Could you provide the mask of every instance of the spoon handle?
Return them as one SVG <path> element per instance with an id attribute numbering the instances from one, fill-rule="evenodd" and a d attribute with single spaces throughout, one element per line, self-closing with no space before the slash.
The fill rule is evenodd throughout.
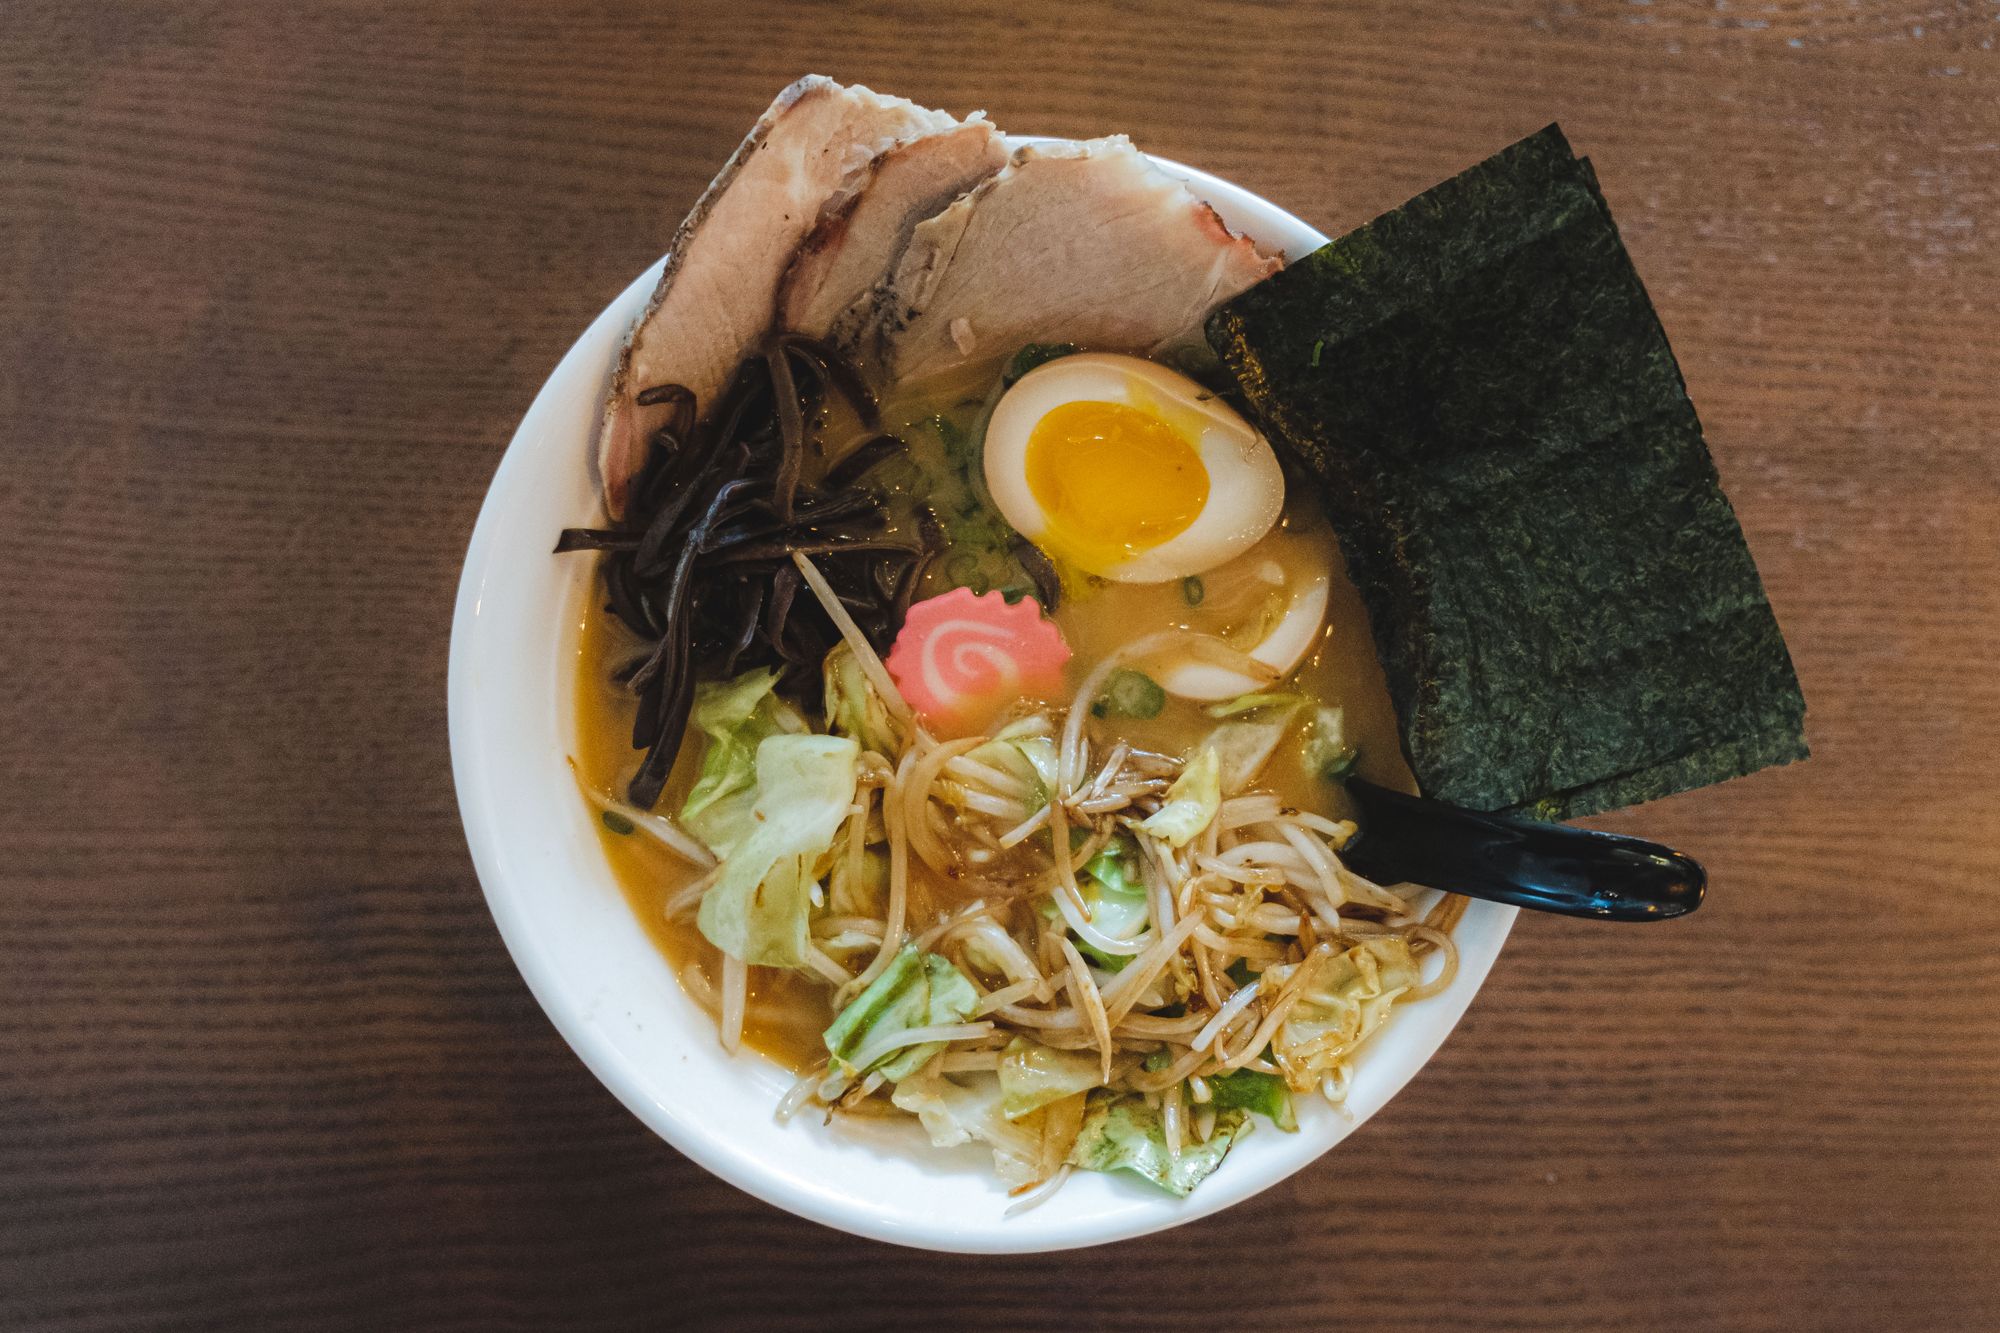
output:
<path id="1" fill-rule="evenodd" d="M 1664 846 L 1631 837 L 1466 810 L 1439 801 L 1409 796 L 1355 778 L 1346 787 L 1360 808 L 1362 831 L 1342 854 L 1342 860 L 1358 873 L 1381 883 L 1410 882 L 1535 910 L 1618 921 L 1664 920 L 1694 911 L 1703 899 L 1707 874 L 1698 862 Z"/>

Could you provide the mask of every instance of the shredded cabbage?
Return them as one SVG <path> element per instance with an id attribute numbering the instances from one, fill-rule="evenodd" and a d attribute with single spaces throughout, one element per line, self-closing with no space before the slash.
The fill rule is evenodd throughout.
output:
<path id="1" fill-rule="evenodd" d="M 1135 872 L 1133 862 L 1136 852 L 1126 838 L 1116 838 L 1088 862 L 1079 883 L 1092 927 L 1119 940 L 1129 940 L 1140 934 L 1149 923 L 1147 888 Z"/>
<path id="2" fill-rule="evenodd" d="M 742 836 L 734 840 L 700 906 L 697 923 L 704 936 L 719 949 L 748 964 L 781 967 L 804 966 L 815 864 L 831 845 L 854 799 L 859 751 L 855 741 L 839 737 L 785 734 L 768 737 L 757 746 L 753 763 L 755 785 Z"/>
<path id="3" fill-rule="evenodd" d="M 885 847 L 873 845 L 864 848 L 859 875 L 851 873 L 848 856 L 838 852 L 834 853 L 828 885 L 828 912 L 840 916 L 881 917 L 886 910 L 890 869 L 888 854 Z"/>
<path id="4" fill-rule="evenodd" d="M 950 1076 L 936 1075 L 905 1078 L 895 1086 L 890 1099 L 895 1106 L 918 1117 L 934 1146 L 948 1148 L 977 1141 L 991 1146 L 1000 1180 L 1011 1187 L 1034 1183 L 1037 1179 L 1043 1112 L 1016 1123 L 1002 1113 L 1003 1095 L 1000 1082 L 994 1075 L 976 1073 Z"/>
<path id="5" fill-rule="evenodd" d="M 1090 860 L 1076 879 L 1088 922 L 1097 930 L 1118 940 L 1132 940 L 1147 929 L 1150 919 L 1147 888 L 1134 872 L 1130 858 L 1137 856 L 1128 839 L 1120 835 Z M 1080 953 L 1094 965 L 1113 974 L 1124 969 L 1136 955 L 1105 953 L 1071 929 L 1067 935 Z M 1063 921 L 1063 914 L 1052 896 L 1041 896 L 1036 908 L 1052 926 Z"/>
<path id="6" fill-rule="evenodd" d="M 1306 1090 L 1334 1071 L 1387 1020 L 1396 998 L 1419 982 L 1419 970 L 1406 942 L 1398 936 L 1368 937 L 1343 953 L 1315 952 L 1299 963 L 1270 967 L 1263 974 L 1264 986 L 1275 991 L 1291 982 L 1300 967 L 1311 970 L 1298 984 L 1304 993 L 1278 1028 L 1272 1043 L 1273 1055 L 1293 1089 Z"/>
<path id="7" fill-rule="evenodd" d="M 1026 814 L 1032 814 L 1046 805 L 1057 776 L 1057 751 L 1054 739 L 1034 719 L 1005 726 L 989 740 L 968 753 L 967 758 L 1021 779 L 1030 787 L 1030 794 Z"/>
<path id="8" fill-rule="evenodd" d="M 1219 1110 L 1238 1109 L 1265 1115 L 1282 1131 L 1295 1132 L 1298 1126 L 1289 1090 L 1281 1077 L 1245 1068 L 1209 1077 L 1207 1081 L 1211 1094 L 1211 1104 Z"/>
<path id="9" fill-rule="evenodd" d="M 1359 757 L 1359 750 L 1346 742 L 1344 731 L 1344 709 L 1337 707 L 1322 707 L 1317 710 L 1304 745 L 1304 760 L 1309 771 L 1329 781 L 1342 781 L 1349 775 Z"/>
<path id="10" fill-rule="evenodd" d="M 1018 1120 L 1055 1101 L 1098 1087 L 1101 1082 L 1101 1064 L 1095 1052 L 1057 1050 L 1017 1035 L 1003 1051 L 998 1073 L 1003 1113 L 1008 1120 Z"/>
<path id="11" fill-rule="evenodd" d="M 963 962 L 984 978 L 1010 979 L 1013 975 L 1008 968 L 1009 957 L 1002 952 L 1003 947 L 993 943 L 993 935 L 1005 936 L 1006 932 L 996 924 L 988 923 L 992 934 L 977 924 L 961 940 Z"/>
<path id="12" fill-rule="evenodd" d="M 1183 847 L 1201 833 L 1216 816 L 1221 802 L 1220 766 L 1217 751 L 1211 746 L 1202 746 L 1165 793 L 1165 800 L 1159 810 L 1138 825 L 1141 830 L 1178 848 Z"/>
<path id="13" fill-rule="evenodd" d="M 774 735 L 806 732 L 806 722 L 796 709 L 773 693 L 780 674 L 776 670 L 756 669 L 725 682 L 702 682 L 696 686 L 690 719 L 708 737 L 699 778 L 682 806 L 681 822 L 722 858 L 751 831 L 756 782 L 756 754 L 761 742 Z"/>
<path id="14" fill-rule="evenodd" d="M 1138 1094 L 1115 1094 L 1101 1088 L 1089 1094 L 1083 1125 L 1068 1157 L 1069 1165 L 1101 1172 L 1123 1170 L 1132 1172 L 1183 1198 L 1218 1167 L 1231 1146 L 1253 1127 L 1246 1112 L 1237 1108 L 1218 1109 L 1213 1133 L 1205 1143 L 1186 1141 L 1177 1157 L 1168 1152 L 1161 1112 Z"/>
<path id="15" fill-rule="evenodd" d="M 1300 695 L 1263 695 L 1243 697 L 1262 701 L 1255 708 L 1239 710 L 1213 728 L 1202 744 L 1216 751 L 1220 767 L 1220 786 L 1224 795 L 1234 795 L 1251 787 L 1282 742 L 1291 732 L 1306 702 Z"/>
<path id="16" fill-rule="evenodd" d="M 1091 926 L 1116 940 L 1131 940 L 1147 929 L 1150 921 L 1147 889 L 1134 870 L 1132 859 L 1137 853 L 1124 836 L 1115 839 L 1087 863 L 1077 882 Z M 1072 933 L 1070 937 L 1084 956 L 1109 972 L 1119 972 L 1132 961 L 1132 956 L 1103 953 Z M 1054 911 L 1053 900 L 1047 904 Z"/>
<path id="17" fill-rule="evenodd" d="M 823 663 L 823 692 L 825 717 L 830 731 L 852 737 L 865 749 L 887 756 L 897 754 L 901 740 L 894 718 L 849 645 L 844 640 L 827 653 Z"/>
<path id="18" fill-rule="evenodd" d="M 890 965 L 837 1016 L 823 1035 L 834 1069 L 857 1078 L 870 1070 L 852 1067 L 848 1059 L 879 1039 L 899 1031 L 957 1023 L 968 1019 L 978 1004 L 978 994 L 970 982 L 945 958 L 906 945 Z M 899 1048 L 872 1066 L 892 1082 L 908 1077 L 944 1047 L 944 1043 L 934 1042 Z"/>

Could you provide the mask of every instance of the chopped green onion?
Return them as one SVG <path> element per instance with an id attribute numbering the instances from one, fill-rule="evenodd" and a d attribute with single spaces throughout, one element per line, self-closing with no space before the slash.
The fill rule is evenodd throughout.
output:
<path id="1" fill-rule="evenodd" d="M 1319 367 L 1324 346 L 1324 340 L 1316 340 L 1313 346 L 1309 363 L 1311 367 L 1315 368 Z"/>
<path id="2" fill-rule="evenodd" d="M 1002 377 L 1003 386 L 1010 386 L 1030 371 L 1050 361 L 1074 354 L 1079 350 L 1075 344 L 1065 343 L 1029 343 L 1020 348 L 1008 362 Z"/>
<path id="3" fill-rule="evenodd" d="M 1167 1069 L 1171 1063 L 1171 1057 L 1165 1049 L 1159 1049 L 1148 1054 L 1142 1062 L 1142 1067 L 1145 1071 L 1156 1073 Z"/>
<path id="4" fill-rule="evenodd" d="M 928 424 L 938 436 L 949 458 L 956 463 L 962 463 L 969 460 L 962 456 L 969 454 L 972 441 L 969 432 L 945 415 L 938 414 L 931 417 Z"/>
<path id="5" fill-rule="evenodd" d="M 1201 578 L 1197 576 L 1188 576 L 1182 580 L 1182 593 L 1185 601 L 1190 607 L 1199 606 L 1205 598 L 1205 586 Z"/>
<path id="6" fill-rule="evenodd" d="M 955 586 L 964 587 L 969 586 L 979 572 L 979 562 L 978 557 L 968 552 L 960 552 L 953 555 L 947 560 L 944 572 L 947 580 Z"/>
<path id="7" fill-rule="evenodd" d="M 1345 747 L 1325 762 L 1320 769 L 1320 776 L 1327 781 L 1344 782 L 1352 775 L 1360 757 L 1359 747 Z"/>
<path id="8" fill-rule="evenodd" d="M 1103 691 L 1092 705 L 1092 715 L 1098 717 L 1122 717 L 1144 719 L 1156 718 L 1165 706 L 1166 696 L 1161 686 L 1144 673 L 1128 669 L 1120 669 L 1112 673 Z"/>
<path id="9" fill-rule="evenodd" d="M 877 490 L 921 500 L 929 498 L 935 490 L 935 483 L 923 466 L 907 454 L 898 454 L 888 458 L 870 468 L 866 475 L 869 487 Z"/>

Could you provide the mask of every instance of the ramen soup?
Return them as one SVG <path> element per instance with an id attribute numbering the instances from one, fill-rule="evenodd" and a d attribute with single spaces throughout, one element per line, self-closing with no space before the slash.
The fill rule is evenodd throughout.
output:
<path id="1" fill-rule="evenodd" d="M 1395 1010 L 1450 983 L 1457 899 L 1360 878 L 1340 858 L 1356 830 L 1341 784 L 1351 773 L 1410 789 L 1362 608 L 1309 486 L 1294 483 L 1193 336 L 1207 310 L 1280 266 L 1120 139 L 1005 152 L 989 126 L 811 79 L 781 97 L 675 239 L 674 259 L 619 364 L 598 457 L 609 521 L 564 533 L 558 551 L 596 552 L 593 592 L 577 626 L 575 774 L 634 913 L 730 1049 L 775 1060 L 798 1075 L 776 1115 L 908 1117 L 939 1146 L 980 1143 L 1025 1208 L 1080 1170 L 1124 1172 L 1186 1195 L 1246 1132 L 1296 1129 L 1295 1097 L 1341 1101 L 1356 1057 Z M 752 294 L 739 303 L 701 296 L 723 280 Z M 744 211 L 781 195 L 813 206 Z"/>
<path id="2" fill-rule="evenodd" d="M 1327 611 L 1312 644 L 1285 688 L 1339 711 L 1342 746 L 1356 774 L 1381 784 L 1412 790 L 1396 739 L 1395 720 L 1358 600 L 1329 534 L 1308 503 L 1294 506 L 1256 554 L 1285 563 L 1292 579 L 1323 574 L 1330 584 Z M 1095 583 L 1051 616 L 1072 650 L 1061 688 L 1036 702 L 1062 707 L 1091 668 L 1137 636 L 1167 627 L 1242 639 L 1247 622 L 1265 612 L 1256 567 L 1230 571 L 1241 587 L 1211 576 L 1158 584 Z M 602 606 L 601 595 L 588 604 L 578 627 L 576 654 L 576 760 L 581 780 L 595 791 L 625 791 L 639 764 L 630 742 L 637 701 L 616 679 L 619 670 L 647 646 Z M 615 817 L 599 825 L 607 856 L 636 916 L 698 997 L 711 998 L 720 979 L 720 954 L 698 931 L 691 912 L 668 915 L 666 905 L 698 880 L 699 869 L 658 840 L 625 832 L 627 823 Z M 832 992 L 816 975 L 761 967 L 751 971 L 743 1043 L 802 1074 L 827 1059 L 821 1035 L 832 1018 Z M 1312 768 L 1308 744 L 1279 746 L 1257 780 L 1285 805 L 1345 818 L 1349 811 L 1338 784 Z M 1166 697 L 1157 716 L 1120 718 L 1115 730 L 1134 745 L 1177 756 L 1193 749 L 1217 725 L 1197 703 Z M 934 919 L 964 899 L 962 888 L 917 864 L 911 878 L 914 923 Z M 921 447 L 937 440 L 938 405 L 917 400 L 891 418 L 929 470 L 942 468 L 941 454 Z M 658 808 L 677 811 L 695 783 L 705 745 L 697 738 L 684 742 Z M 926 594 L 952 590 L 949 560 L 925 573 Z M 968 411 L 961 400 L 945 404 L 945 420 L 963 419 Z"/>

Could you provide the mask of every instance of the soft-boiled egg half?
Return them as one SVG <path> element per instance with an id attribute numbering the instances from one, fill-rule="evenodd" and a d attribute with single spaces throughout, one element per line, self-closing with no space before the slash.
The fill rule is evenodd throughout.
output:
<path id="1" fill-rule="evenodd" d="M 1125 355 L 1089 353 L 1058 358 L 1026 374 L 1000 397 L 987 426 L 984 450 L 984 477 L 998 509 L 1014 528 L 1059 561 L 1118 582 L 1158 583 L 1201 574 L 1242 554 L 1274 526 L 1284 505 L 1284 478 L 1270 444 L 1239 415 L 1193 380 L 1149 361 Z"/>

